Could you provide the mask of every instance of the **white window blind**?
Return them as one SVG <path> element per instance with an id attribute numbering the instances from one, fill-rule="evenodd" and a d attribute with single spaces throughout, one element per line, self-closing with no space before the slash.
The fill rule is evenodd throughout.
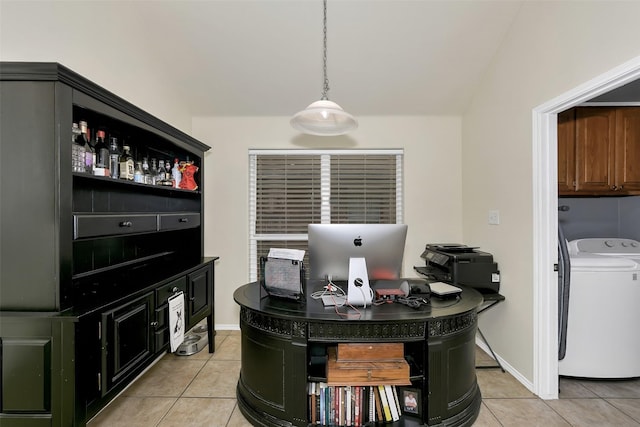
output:
<path id="1" fill-rule="evenodd" d="M 267 255 L 271 247 L 302 249 L 307 251 L 305 262 L 308 266 L 307 236 L 307 226 L 311 223 L 402 223 L 402 172 L 403 150 L 249 150 L 250 174 L 250 257 L 249 261 L 250 281 L 256 281 L 259 276 L 259 258 Z"/>

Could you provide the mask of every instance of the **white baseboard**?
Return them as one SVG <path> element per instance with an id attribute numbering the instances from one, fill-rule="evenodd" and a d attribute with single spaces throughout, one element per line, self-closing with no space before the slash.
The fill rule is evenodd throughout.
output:
<path id="1" fill-rule="evenodd" d="M 495 354 L 499 362 L 506 371 L 522 384 L 530 391 L 535 394 L 534 390 L 533 383 L 530 381 L 502 358 L 501 358 L 499 354 Z M 492 357 L 491 352 L 485 342 L 478 336 L 476 336 L 476 344 L 490 357 Z"/>
<path id="2" fill-rule="evenodd" d="M 215 330 L 220 330 L 220 331 L 224 330 L 239 331 L 240 329 L 239 324 L 216 324 L 215 326 Z"/>

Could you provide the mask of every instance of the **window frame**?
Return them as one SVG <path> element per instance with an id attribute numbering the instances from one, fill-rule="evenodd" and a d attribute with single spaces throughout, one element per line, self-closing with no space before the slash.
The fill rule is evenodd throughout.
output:
<path id="1" fill-rule="evenodd" d="M 305 233 L 291 234 L 256 234 L 257 214 L 257 160 L 258 156 L 272 155 L 276 156 L 293 155 L 319 156 L 321 165 L 321 223 L 326 224 L 331 223 L 331 208 L 330 204 L 331 184 L 331 156 L 342 155 L 366 156 L 381 155 L 396 156 L 396 165 L 395 190 L 396 194 L 395 215 L 397 224 L 402 224 L 404 219 L 404 211 L 403 207 L 404 201 L 404 149 L 357 149 L 353 150 L 337 149 L 320 150 L 316 149 L 309 150 L 305 149 L 249 149 L 248 155 L 249 167 L 249 273 L 251 282 L 258 280 L 258 265 L 259 257 L 257 253 L 258 241 L 264 240 L 279 241 L 307 241 L 309 236 Z"/>

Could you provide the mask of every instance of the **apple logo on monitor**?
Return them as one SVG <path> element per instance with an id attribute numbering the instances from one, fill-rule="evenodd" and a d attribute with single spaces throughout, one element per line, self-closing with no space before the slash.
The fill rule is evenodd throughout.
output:
<path id="1" fill-rule="evenodd" d="M 359 235 L 358 237 L 354 239 L 353 244 L 354 242 L 354 246 L 358 247 L 362 246 L 362 239 Z"/>

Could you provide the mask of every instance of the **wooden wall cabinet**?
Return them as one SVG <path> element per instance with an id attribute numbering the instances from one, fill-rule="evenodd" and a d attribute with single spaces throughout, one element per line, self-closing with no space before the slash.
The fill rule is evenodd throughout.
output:
<path id="1" fill-rule="evenodd" d="M 640 194 L 640 107 L 577 107 L 558 114 L 558 194 L 562 196 L 593 195 L 597 196 Z"/>
<path id="2" fill-rule="evenodd" d="M 635 194 L 640 193 L 640 107 L 628 107 L 616 109 L 616 147 L 615 154 L 616 158 L 615 179 L 616 184 L 622 191 L 631 192 Z"/>
<path id="3" fill-rule="evenodd" d="M 214 263 L 217 257 L 204 258 L 203 213 L 204 152 L 210 148 L 57 63 L 0 63 L 0 187 L 2 200 L 0 209 L 0 425 L 21 425 L 55 427 L 82 426 L 169 347 L 167 298 L 181 290 L 185 295 L 186 330 L 202 320 L 207 319 L 210 352 L 214 352 Z M 124 137 L 138 150 L 137 155 L 161 156 L 167 160 L 190 158 L 199 167 L 197 191 L 157 186 L 72 171 L 72 123 L 82 120 L 102 125 Z"/>

